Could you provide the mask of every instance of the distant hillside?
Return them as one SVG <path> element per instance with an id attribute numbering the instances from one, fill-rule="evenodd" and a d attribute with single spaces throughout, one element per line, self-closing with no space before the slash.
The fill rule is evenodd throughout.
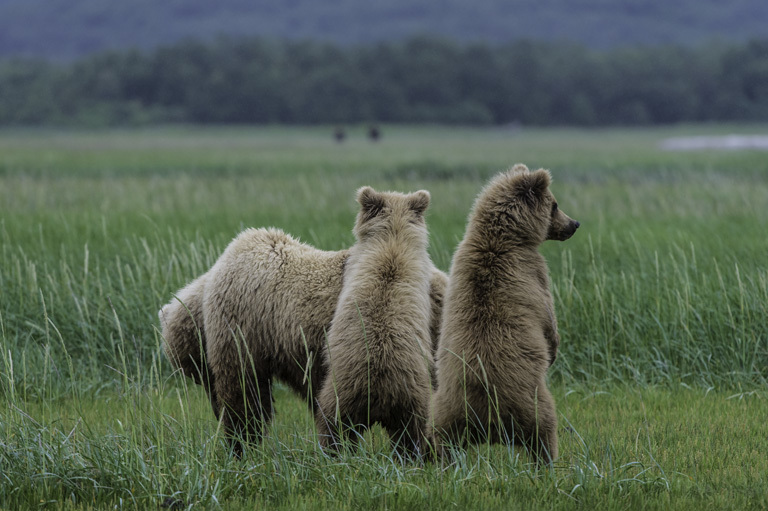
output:
<path id="1" fill-rule="evenodd" d="M 503 42 L 520 39 L 576 41 L 594 48 L 672 43 L 689 45 L 711 40 L 742 41 L 752 37 L 768 37 L 768 1 L 764 0 L 432 0 L 120 0 L 0 0 L 0 56 L 31 55 L 55 58 L 70 58 L 109 48 L 150 48 L 187 38 L 208 39 L 221 35 L 256 35 L 280 39 L 314 39 L 346 44 L 400 39 L 415 34 L 434 34 L 465 41 Z"/>

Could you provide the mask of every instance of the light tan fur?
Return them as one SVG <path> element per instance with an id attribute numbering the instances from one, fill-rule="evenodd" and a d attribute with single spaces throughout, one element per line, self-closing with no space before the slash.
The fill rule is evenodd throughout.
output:
<path id="1" fill-rule="evenodd" d="M 177 292 L 173 300 L 162 307 L 158 313 L 163 341 L 163 348 L 167 358 L 175 368 L 198 384 L 203 385 L 211 398 L 215 413 L 218 414 L 212 387 L 210 372 L 205 355 L 206 345 L 202 308 L 203 293 L 208 274 L 205 273 Z M 437 268 L 433 268 L 430 284 L 430 300 L 431 306 L 430 329 L 431 346 L 433 357 L 437 349 L 442 318 L 443 299 L 448 279 L 446 274 Z M 340 283 L 335 293 L 330 293 L 330 300 L 335 304 L 341 289 L 340 285 L 341 277 L 337 279 L 329 277 L 329 282 Z M 348 250 L 338 252 L 345 261 L 348 257 Z M 326 327 L 330 325 L 331 317 L 325 320 Z"/>
<path id="2" fill-rule="evenodd" d="M 223 420 L 228 431 L 241 433 L 251 440 L 258 440 L 265 422 L 271 419 L 271 383 L 276 377 L 311 403 L 325 376 L 325 333 L 329 327 L 341 291 L 345 265 L 349 256 L 349 250 L 334 252 L 322 251 L 298 241 L 277 229 L 248 229 L 233 240 L 212 269 L 178 292 L 176 297 L 159 311 L 165 352 L 172 364 L 184 374 L 203 384 L 210 397 L 214 412 L 219 417 L 220 391 L 236 404 Z M 431 276 L 431 331 L 435 348 L 441 322 L 442 298 L 448 277 L 433 266 Z M 208 311 L 206 319 L 203 314 L 204 294 Z M 239 451 L 242 445 L 233 441 L 234 448 Z M 214 382 L 217 378 L 224 379 L 217 386 Z M 214 358 L 217 362 L 217 369 L 212 368 Z M 243 339 L 249 348 L 243 350 Z"/>
<path id="3" fill-rule="evenodd" d="M 437 357 L 438 388 L 432 403 L 433 427 L 442 440 L 458 443 L 465 441 L 520 442 L 530 451 L 537 462 L 554 460 L 558 455 L 556 413 L 554 401 L 546 385 L 546 371 L 555 359 L 559 342 L 546 262 L 536 248 L 547 239 L 567 240 L 580 225 L 560 211 L 549 189 L 550 174 L 542 169 L 532 172 L 520 164 L 495 177 L 478 196 L 469 217 L 465 235 L 454 256 L 444 302 L 443 319 Z"/>
<path id="4" fill-rule="evenodd" d="M 421 191 L 408 195 L 392 192 L 381 193 L 365 186 L 357 193 L 360 210 L 355 228 L 357 243 L 351 248 L 343 287 L 328 335 L 328 374 L 319 394 L 316 421 L 321 446 L 338 449 L 342 431 L 351 431 L 348 439 L 354 443 L 366 428 L 378 422 L 386 429 L 401 455 L 420 455 L 426 449 L 427 421 L 431 388 L 432 357 L 430 335 L 430 283 L 432 265 L 427 252 L 428 236 L 423 214 L 429 203 L 429 192 Z"/>
<path id="5" fill-rule="evenodd" d="M 335 307 L 336 290 L 341 288 L 342 273 L 346 258 L 344 253 L 321 251 L 295 240 L 281 231 L 274 229 L 247 229 L 230 244 L 210 271 L 204 291 L 203 304 L 207 356 L 213 378 L 213 387 L 225 431 L 232 436 L 232 445 L 238 452 L 242 447 L 237 437 L 250 441 L 259 440 L 265 422 L 270 420 L 273 412 L 271 387 L 273 378 L 282 380 L 301 395 L 310 397 L 312 385 L 323 380 L 323 363 L 318 358 L 324 339 L 324 333 Z"/>
<path id="6" fill-rule="evenodd" d="M 177 292 L 173 300 L 161 308 L 158 314 L 160 321 L 164 352 L 169 361 L 186 376 L 192 378 L 195 383 L 203 385 L 211 401 L 214 412 L 218 417 L 218 406 L 213 391 L 210 371 L 205 354 L 207 344 L 204 333 L 203 302 L 203 296 L 208 273 L 202 275 Z"/>

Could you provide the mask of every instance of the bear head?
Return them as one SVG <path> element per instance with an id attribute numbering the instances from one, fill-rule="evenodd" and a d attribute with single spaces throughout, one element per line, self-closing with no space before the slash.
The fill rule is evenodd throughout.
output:
<path id="1" fill-rule="evenodd" d="M 359 189 L 357 193 L 357 201 L 360 206 L 354 230 L 355 235 L 360 242 L 372 237 L 391 236 L 400 236 L 412 234 L 426 239 L 427 231 L 424 218 L 424 214 L 430 202 L 430 196 L 429 191 L 423 190 L 408 194 L 404 194 L 396 192 L 379 192 L 367 186 Z"/>
<path id="2" fill-rule="evenodd" d="M 556 199 L 550 190 L 551 176 L 547 170 L 541 169 L 530 171 L 525 165 L 517 164 L 510 170 L 499 175 L 488 184 L 476 201 L 473 212 L 474 216 L 485 229 L 490 229 L 489 235 L 504 239 L 514 239 L 517 243 L 538 245 L 546 240 L 567 240 L 573 235 L 580 224 L 566 215 L 559 207 Z"/>

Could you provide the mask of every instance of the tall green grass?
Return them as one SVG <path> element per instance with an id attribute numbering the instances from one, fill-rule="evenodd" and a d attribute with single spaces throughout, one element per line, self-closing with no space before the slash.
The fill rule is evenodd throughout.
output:
<path id="1" fill-rule="evenodd" d="M 6 342 L 14 357 L 45 368 L 46 349 L 60 366 L 64 345 L 79 369 L 101 385 L 117 359 L 115 339 L 125 334 L 133 347 L 128 360 L 132 372 L 150 362 L 157 310 L 181 286 L 209 267 L 233 236 L 246 226 L 276 225 L 324 249 L 339 249 L 352 243 L 351 226 L 355 215 L 354 190 L 362 184 L 406 190 L 429 188 L 435 198 L 428 214 L 433 260 L 448 271 L 452 252 L 461 237 L 469 208 L 487 178 L 516 161 L 552 168 L 555 193 L 566 211 L 583 223 L 578 235 L 564 244 L 549 242 L 542 247 L 549 260 L 563 340 L 562 355 L 552 374 L 554 381 L 677 383 L 702 386 L 764 386 L 768 361 L 766 314 L 766 220 L 761 211 L 768 202 L 768 166 L 760 153 L 694 154 L 686 156 L 656 150 L 652 132 L 541 132 L 517 134 L 484 130 L 396 130 L 379 144 L 354 139 L 348 144 L 334 144 L 324 131 L 175 129 L 157 132 L 121 132 L 102 134 L 8 133 L 0 143 L 3 216 L 0 222 L 3 304 L 0 312 L 8 332 Z M 42 371 L 23 378 L 33 388 Z M 59 336 L 51 345 L 44 340 L 52 330 Z"/>
<path id="2" fill-rule="evenodd" d="M 557 391 L 561 420 L 561 456 L 553 469 L 536 469 L 521 451 L 502 446 L 476 446 L 460 452 L 452 464 L 405 465 L 393 455 L 381 431 L 375 430 L 356 452 L 329 457 L 318 449 L 311 418 L 302 402 L 282 389 L 277 395 L 277 419 L 261 447 L 247 450 L 243 459 L 232 458 L 202 395 L 173 380 L 147 386 L 129 385 L 120 392 L 99 392 L 92 396 L 30 403 L 14 398 L 0 425 L 2 435 L 0 499 L 8 510 L 47 506 L 54 509 L 157 508 L 160 504 L 201 507 L 296 509 L 423 508 L 509 509 L 593 507 L 603 509 L 642 507 L 652 509 L 740 508 L 759 509 L 766 506 L 764 440 L 768 430 L 763 419 L 768 410 L 765 398 L 749 394 L 730 395 L 706 391 L 649 389 L 639 392 L 622 386 L 596 392 L 578 388 Z"/>
<path id="3" fill-rule="evenodd" d="M 400 508 L 447 507 L 490 508 L 649 507 L 759 507 L 765 503 L 766 394 L 768 371 L 768 221 L 763 211 L 768 203 L 768 159 L 759 152 L 664 153 L 655 148 L 660 138 L 684 130 L 523 131 L 416 128 L 388 128 L 381 143 L 372 144 L 354 130 L 345 144 L 334 144 L 327 129 L 179 128 L 98 133 L 39 131 L 0 132 L 0 397 L 0 508 L 50 507 L 60 509 L 144 508 L 162 504 L 284 508 L 361 507 Z M 519 450 L 484 446 L 469 449 L 454 465 L 404 465 L 395 460 L 378 430 L 358 453 L 328 459 L 315 446 L 313 422 L 304 404 L 279 389 L 277 418 L 264 445 L 239 461 L 230 457 L 200 389 L 173 372 L 162 354 L 156 312 L 181 286 L 210 267 L 229 241 L 244 227 L 274 225 L 323 249 L 336 250 L 353 243 L 354 189 L 365 184 L 396 190 L 430 189 L 430 252 L 437 266 L 447 271 L 474 198 L 488 177 L 518 161 L 551 169 L 558 203 L 583 225 L 571 241 L 545 243 L 563 344 L 550 376 L 561 413 L 561 458 L 554 471 L 537 470 Z"/>

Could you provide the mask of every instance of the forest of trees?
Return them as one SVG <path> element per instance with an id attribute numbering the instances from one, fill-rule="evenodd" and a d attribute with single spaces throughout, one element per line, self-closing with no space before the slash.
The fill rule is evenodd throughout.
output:
<path id="1" fill-rule="evenodd" d="M 222 123 L 281 123 L 292 124 L 376 122 L 492 124 L 520 123 L 535 125 L 635 125 L 699 121 L 768 121 L 768 39 L 693 47 L 662 46 L 627 49 L 596 50 L 570 44 L 523 41 L 499 45 L 462 43 L 417 36 L 406 41 L 349 46 L 312 42 L 279 42 L 256 39 L 231 38 L 205 42 L 191 40 L 144 52 L 134 50 L 102 52 L 65 63 L 15 58 L 0 61 L 0 125 L 78 124 L 91 126 L 164 122 Z"/>

